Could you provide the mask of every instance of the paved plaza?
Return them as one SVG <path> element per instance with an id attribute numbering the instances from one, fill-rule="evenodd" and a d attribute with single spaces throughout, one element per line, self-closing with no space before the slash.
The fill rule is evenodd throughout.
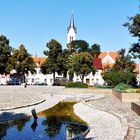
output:
<path id="1" fill-rule="evenodd" d="M 133 128 L 133 133 L 131 130 L 131 134 L 127 134 L 134 140 L 140 140 L 140 117 L 135 114 L 130 108 L 130 103 L 124 103 L 117 99 L 114 95 L 110 93 L 100 94 L 100 89 L 98 93 L 93 90 L 93 92 L 87 93 L 86 92 L 81 94 L 79 93 L 75 96 L 76 93 L 66 93 L 64 87 L 40 86 L 29 86 L 25 88 L 21 86 L 0 86 L 0 96 L 1 94 L 0 103 L 0 122 L 10 119 L 19 118 L 25 115 L 31 115 L 31 110 L 35 108 L 37 112 L 47 109 L 53 106 L 59 102 L 69 97 L 72 98 L 79 97 L 81 96 L 82 101 L 74 105 L 74 109 L 75 113 L 88 123 L 91 130 L 86 137 L 86 139 L 103 140 L 123 140 L 128 128 Z"/>

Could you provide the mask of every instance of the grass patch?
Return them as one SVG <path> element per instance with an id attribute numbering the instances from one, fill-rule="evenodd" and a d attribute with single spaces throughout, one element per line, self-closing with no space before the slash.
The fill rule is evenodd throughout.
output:
<path id="1" fill-rule="evenodd" d="M 113 87 L 114 86 L 102 85 L 98 85 L 100 86 L 96 86 L 96 88 L 107 89 L 112 89 Z"/>
<path id="2" fill-rule="evenodd" d="M 76 102 L 60 102 L 54 106 L 53 107 L 42 112 L 40 113 L 44 114 L 42 115 L 47 117 L 51 116 L 55 116 L 61 118 L 62 121 L 76 122 L 84 124 L 86 124 L 86 122 L 85 122 L 79 117 L 74 113 L 73 106 Z"/>
<path id="3" fill-rule="evenodd" d="M 116 87 L 115 85 L 115 89 L 124 91 L 131 88 L 131 86 L 127 84 L 122 83 L 118 84 Z"/>

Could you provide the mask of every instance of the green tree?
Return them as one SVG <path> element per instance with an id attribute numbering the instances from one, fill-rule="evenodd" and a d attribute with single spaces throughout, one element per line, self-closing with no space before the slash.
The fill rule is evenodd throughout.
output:
<path id="1" fill-rule="evenodd" d="M 11 56 L 12 51 L 12 47 L 9 46 L 9 41 L 6 37 L 6 36 L 1 35 L 0 38 L 0 74 L 6 74 L 10 73 L 10 72 L 12 68 L 11 64 L 10 64 L 9 60 Z"/>
<path id="2" fill-rule="evenodd" d="M 132 36 L 138 38 L 138 42 L 137 43 L 133 43 L 129 51 L 133 56 L 135 58 L 140 58 L 140 14 L 136 14 L 134 17 L 130 17 L 129 20 L 129 22 L 125 23 L 124 26 L 128 28 L 128 30 Z"/>
<path id="3" fill-rule="evenodd" d="M 122 50 L 118 51 L 118 56 L 116 60 L 112 70 L 117 71 L 121 70 L 122 71 L 127 71 L 134 72 L 135 66 L 135 64 L 130 55 L 126 54 L 128 55 L 125 55 L 125 51 L 126 53 L 125 49 L 120 49 Z"/>
<path id="4" fill-rule="evenodd" d="M 80 76 L 80 77 L 82 81 L 83 84 L 84 77 L 88 75 L 88 74 L 92 72 L 94 75 L 95 71 L 95 68 L 93 66 L 93 57 L 87 52 L 82 52 L 80 53 L 73 53 L 70 60 L 69 65 L 70 71 L 74 73 L 76 73 L 76 75 Z"/>
<path id="5" fill-rule="evenodd" d="M 90 49 L 90 52 L 93 57 L 94 58 L 98 58 L 98 57 L 100 54 L 101 50 L 100 49 L 100 45 L 98 44 L 93 44 Z"/>
<path id="6" fill-rule="evenodd" d="M 46 61 L 45 61 L 43 65 L 42 63 L 41 70 L 44 75 L 45 74 L 53 74 L 53 84 L 55 84 L 55 73 L 58 72 L 56 73 L 61 74 L 63 69 L 62 58 L 62 48 L 61 44 L 57 41 L 53 39 L 45 46 L 50 50 L 48 50 L 44 51 L 44 53 L 47 57 Z"/>
<path id="7" fill-rule="evenodd" d="M 67 49 L 64 49 L 62 52 L 61 58 L 62 64 L 63 65 L 62 68 L 63 68 L 62 71 L 63 77 L 66 78 L 67 77 L 67 73 L 69 69 L 68 66 L 70 56 L 71 52 Z"/>
<path id="8" fill-rule="evenodd" d="M 130 85 L 136 85 L 136 74 L 129 71 L 124 71 L 118 70 L 120 71 L 114 71 L 103 73 L 103 78 L 107 84 L 113 86 L 114 87 L 120 83 L 122 83 Z"/>
<path id="9" fill-rule="evenodd" d="M 68 48 L 73 52 L 79 52 L 77 53 L 84 52 L 89 52 L 89 45 L 86 41 L 82 40 L 77 40 L 73 41 L 68 44 Z"/>
<path id="10" fill-rule="evenodd" d="M 15 69 L 18 75 L 22 77 L 23 78 L 23 82 L 25 82 L 25 74 L 26 74 L 28 75 L 30 71 L 33 75 L 36 71 L 36 69 L 35 71 L 36 65 L 31 56 L 27 51 L 24 46 L 25 45 L 20 45 L 19 49 L 15 50 L 11 58 L 11 60 L 10 60 L 13 65 L 13 69 Z"/>
<path id="11" fill-rule="evenodd" d="M 120 49 L 122 50 L 118 51 L 118 56 L 114 65 L 111 71 L 109 72 L 107 72 L 103 73 L 103 78 L 108 85 L 115 86 L 119 84 L 120 83 L 128 84 L 131 85 L 135 85 L 136 83 L 136 73 L 134 73 L 135 65 L 134 61 L 132 61 L 132 59 L 130 55 L 128 53 L 126 56 L 125 52 L 126 53 L 125 49 Z"/>

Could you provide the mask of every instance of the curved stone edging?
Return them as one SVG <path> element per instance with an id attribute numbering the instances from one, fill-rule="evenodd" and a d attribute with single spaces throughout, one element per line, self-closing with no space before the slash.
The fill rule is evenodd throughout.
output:
<path id="1" fill-rule="evenodd" d="M 85 101 L 83 101 L 83 105 L 84 104 L 92 108 L 102 111 L 106 112 L 115 116 L 119 119 L 122 125 L 122 135 L 123 139 L 122 140 L 126 137 L 128 129 L 128 126 L 127 119 L 123 116 L 113 111 L 103 109 L 95 107 L 95 106 L 85 103 Z"/>
<path id="2" fill-rule="evenodd" d="M 40 104 L 46 101 L 46 99 L 43 99 L 34 103 L 29 104 L 22 106 L 13 107 L 2 109 L 0 109 L 0 111 L 6 111 L 16 109 L 24 108 L 36 105 Z"/>
<path id="3" fill-rule="evenodd" d="M 91 105 L 87 103 L 89 100 L 90 100 L 92 99 L 88 99 L 86 100 L 85 100 L 81 102 L 79 102 L 91 108 L 92 109 L 98 110 L 104 112 L 105 112 L 109 114 L 113 114 L 112 115 L 118 118 L 121 124 L 121 137 L 120 135 L 121 140 L 122 140 L 126 137 L 127 133 L 128 127 L 127 121 L 125 117 L 115 112 L 109 110 L 105 110 L 98 108 L 95 106 Z M 75 111 L 75 110 L 74 108 L 74 112 L 78 115 Z M 92 134 L 93 136 L 95 135 L 93 134 Z M 92 127 L 94 127 L 93 125 Z M 94 137 L 93 138 L 94 140 Z"/>

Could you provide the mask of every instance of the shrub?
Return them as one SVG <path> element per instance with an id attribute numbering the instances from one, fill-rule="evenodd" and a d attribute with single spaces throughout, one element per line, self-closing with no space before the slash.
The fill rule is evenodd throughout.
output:
<path id="1" fill-rule="evenodd" d="M 136 89 L 130 88 L 131 89 L 127 89 L 126 92 L 129 93 L 136 93 Z"/>
<path id="2" fill-rule="evenodd" d="M 118 84 L 116 87 L 115 85 L 115 89 L 120 90 L 125 90 L 129 88 L 131 88 L 131 86 L 127 84 L 122 83 Z"/>
<path id="3" fill-rule="evenodd" d="M 108 72 L 103 74 L 103 78 L 107 84 L 113 86 L 114 87 L 120 83 L 124 83 L 130 85 L 136 85 L 136 74 L 128 71 L 110 71 L 112 72 Z"/>
<path id="4" fill-rule="evenodd" d="M 84 83 L 78 82 L 71 82 L 65 85 L 67 86 L 64 87 L 72 88 L 70 87 L 75 88 L 88 88 L 88 85 Z"/>
<path id="5" fill-rule="evenodd" d="M 100 88 L 105 89 L 103 88 L 107 89 L 114 88 L 112 86 L 106 85 L 99 85 L 101 86 L 96 86 L 96 88 Z"/>
<path id="6" fill-rule="evenodd" d="M 136 91 L 136 93 L 140 93 L 140 89 L 139 87 Z"/>

